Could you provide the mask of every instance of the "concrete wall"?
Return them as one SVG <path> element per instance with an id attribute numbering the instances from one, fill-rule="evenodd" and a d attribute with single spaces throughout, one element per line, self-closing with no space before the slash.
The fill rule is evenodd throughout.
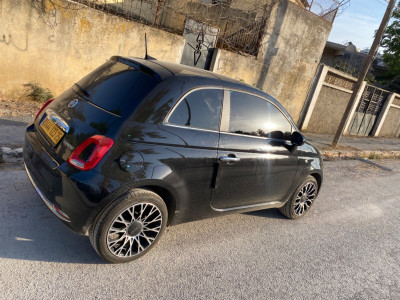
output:
<path id="1" fill-rule="evenodd" d="M 350 99 L 351 94 L 328 86 L 322 86 L 320 93 L 319 98 L 315 106 L 309 123 L 308 124 L 307 131 L 321 133 L 330 133 L 334 134 L 338 127 L 347 105 Z"/>
<path id="2" fill-rule="evenodd" d="M 0 92 L 5 93 L 15 87 L 31 81 L 37 81 L 58 94 L 113 55 L 120 55 L 144 57 L 144 33 L 147 32 L 149 54 L 157 59 L 180 63 L 185 42 L 184 37 L 118 17 L 66 0 L 55 0 L 56 6 L 47 1 L 47 11 L 50 15 L 55 14 L 55 20 L 49 23 L 55 26 L 50 27 L 26 1 L 3 0 L 0 10 L 1 25 L 0 34 L 4 38 L 0 42 Z M 248 56 L 221 50 L 217 54 L 212 71 L 238 79 L 262 89 L 280 101 L 296 121 L 298 120 L 319 62 L 323 49 L 331 28 L 330 23 L 310 13 L 299 6 L 287 0 L 262 0 L 257 4 L 267 4 L 269 16 L 258 56 Z M 64 10 L 65 5 L 72 9 Z M 187 0 L 175 0 L 184 2 Z"/>
<path id="3" fill-rule="evenodd" d="M 211 71 L 227 76 L 237 79 L 251 85 L 256 86 L 263 66 L 262 61 L 258 60 L 253 56 L 249 55 L 242 55 L 232 52 L 225 50 L 220 49 L 216 49 L 214 58 L 215 64 L 211 66 Z"/>
<path id="4" fill-rule="evenodd" d="M 389 105 L 387 114 L 382 122 L 383 122 L 379 132 L 379 136 L 388 137 L 396 137 L 400 138 L 400 95 L 396 94 L 394 96 L 393 102 Z"/>
<path id="5" fill-rule="evenodd" d="M 296 123 L 298 120 L 321 57 L 325 43 L 331 30 L 331 24 L 306 11 L 297 5 L 286 0 L 281 0 L 272 10 L 258 57 L 246 56 L 220 50 L 213 71 L 228 76 L 244 81 L 249 84 L 259 87 L 276 98 L 289 111 Z"/>
<path id="6" fill-rule="evenodd" d="M 386 137 L 396 137 L 400 138 L 400 108 L 391 108 L 388 113 L 381 129 L 379 136 Z"/>
<path id="7" fill-rule="evenodd" d="M 65 0 L 55 0 L 56 10 L 48 1 L 46 7 L 48 15 L 41 18 L 35 10 L 31 8 L 27 1 L 15 1 L 7 0 L 1 2 L 0 9 L 1 26 L 0 31 L 0 93 L 7 93 L 12 89 L 30 81 L 37 81 L 49 88 L 57 94 L 63 91 L 90 71 L 107 60 L 111 55 L 122 55 L 144 57 L 144 34 L 147 33 L 149 54 L 161 60 L 179 63 L 181 58 L 184 44 L 183 37 L 114 16 L 80 5 L 74 4 Z M 56 17 L 45 22 L 47 17 L 51 17 L 54 13 Z M 62 6 L 68 6 L 73 9 L 63 10 Z M 56 25 L 51 28 L 49 25 Z"/>
<path id="8" fill-rule="evenodd" d="M 301 130 L 310 132 L 335 134 L 338 128 L 353 91 L 357 79 L 330 67 L 321 64 L 305 104 L 299 126 Z M 349 134 L 361 136 L 369 135 L 371 136 L 400 137 L 400 95 L 389 92 L 369 85 L 364 81 L 361 86 L 359 91 L 355 98 L 354 106 L 350 112 L 348 121 L 345 125 L 343 134 Z M 370 111 L 366 114 L 362 109 L 361 113 L 357 111 L 360 105 L 365 105 L 365 101 L 364 97 L 373 97 L 377 101 L 376 95 L 382 96 L 381 109 L 376 115 Z M 376 89 L 381 91 L 376 94 L 373 94 Z"/>
<path id="9" fill-rule="evenodd" d="M 350 99 L 354 85 L 358 79 L 335 69 L 321 64 L 317 75 L 308 96 L 305 104 L 300 122 L 300 129 L 312 132 L 327 133 L 335 133 L 337 129 L 347 105 Z M 364 90 L 364 83 L 363 86 L 361 90 Z M 345 131 L 347 130 L 348 126 L 346 126 Z M 352 114 L 354 114 L 354 108 Z"/>

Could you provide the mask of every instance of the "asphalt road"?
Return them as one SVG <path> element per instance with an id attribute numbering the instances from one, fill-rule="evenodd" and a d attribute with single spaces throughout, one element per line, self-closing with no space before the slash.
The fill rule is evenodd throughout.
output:
<path id="1" fill-rule="evenodd" d="M 5 299 L 99 299 L 320 299 L 400 299 L 400 160 L 377 161 L 394 170 L 389 172 L 358 161 L 325 162 L 325 181 L 317 202 L 307 216 L 295 221 L 283 218 L 277 210 L 266 210 L 254 213 L 239 214 L 185 224 L 169 228 L 159 243 L 149 254 L 129 264 L 119 265 L 108 264 L 101 260 L 92 248 L 87 238 L 75 235 L 50 212 L 36 194 L 23 170 L 0 171 L 0 298 Z"/>
<path id="2" fill-rule="evenodd" d="M 1 138 L 0 142 L 0 146 L 4 146 L 13 148 L 22 147 L 25 135 L 26 127 L 33 119 L 33 118 L 29 116 L 11 117 L 4 117 L 4 116 L 0 118 L 0 136 Z"/>

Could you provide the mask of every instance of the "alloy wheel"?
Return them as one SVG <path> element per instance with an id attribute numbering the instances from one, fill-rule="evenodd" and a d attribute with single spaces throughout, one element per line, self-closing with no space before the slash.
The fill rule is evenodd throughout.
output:
<path id="1" fill-rule="evenodd" d="M 316 197 L 316 185 L 312 182 L 308 182 L 303 185 L 303 186 L 298 193 L 294 202 L 294 212 L 296 215 L 301 216 L 310 208 L 313 202 Z"/>
<path id="2" fill-rule="evenodd" d="M 107 246 L 110 252 L 116 256 L 121 257 L 132 257 L 146 250 L 156 239 L 162 227 L 162 215 L 160 209 L 152 203 L 139 203 L 129 207 L 122 212 L 114 219 L 109 228 L 107 234 Z"/>

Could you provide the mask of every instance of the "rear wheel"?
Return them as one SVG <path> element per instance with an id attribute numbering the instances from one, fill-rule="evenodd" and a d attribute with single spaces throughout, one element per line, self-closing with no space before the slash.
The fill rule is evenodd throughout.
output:
<path id="1" fill-rule="evenodd" d="M 131 261 L 140 257 L 149 251 L 158 241 L 160 237 L 165 230 L 167 219 L 167 209 L 163 200 L 156 194 L 150 191 L 140 189 L 136 189 L 119 199 L 104 212 L 93 225 L 89 233 L 90 240 L 94 248 L 102 258 L 113 263 L 122 263 Z"/>
<path id="2" fill-rule="evenodd" d="M 280 212 L 287 217 L 292 219 L 299 218 L 306 214 L 310 209 L 316 198 L 318 193 L 318 184 L 316 180 L 313 176 L 308 176 L 303 183 L 299 185 L 299 186 L 294 193 L 292 197 L 283 207 L 279 208 Z"/>

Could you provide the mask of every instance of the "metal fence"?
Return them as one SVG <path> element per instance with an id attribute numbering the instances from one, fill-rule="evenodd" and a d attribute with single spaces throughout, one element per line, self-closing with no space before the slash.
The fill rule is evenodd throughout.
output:
<path id="1" fill-rule="evenodd" d="M 185 24 L 187 19 L 195 20 L 202 23 L 206 26 L 217 29 L 218 35 L 216 39 L 218 47 L 237 52 L 242 52 L 254 55 L 258 53 L 259 44 L 263 34 L 266 22 L 271 12 L 272 8 L 279 0 L 266 0 L 262 1 L 250 0 L 243 1 L 221 0 L 76 0 L 76 2 L 80 2 L 93 8 L 117 15 L 178 34 L 183 34 L 185 28 Z"/>

